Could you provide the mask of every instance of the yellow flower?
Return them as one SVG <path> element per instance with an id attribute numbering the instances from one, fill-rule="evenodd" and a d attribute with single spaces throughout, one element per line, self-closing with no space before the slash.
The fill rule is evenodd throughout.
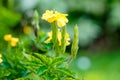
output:
<path id="1" fill-rule="evenodd" d="M 56 17 L 55 18 L 56 14 L 55 16 L 54 11 L 45 10 L 47 11 L 42 15 L 42 19 L 48 21 L 50 23 L 54 22 Z"/>
<path id="2" fill-rule="evenodd" d="M 65 37 L 66 39 L 66 46 L 70 45 L 70 41 L 69 43 L 70 39 L 69 34 L 67 32 Z"/>
<path id="3" fill-rule="evenodd" d="M 62 36 L 60 31 L 59 29 L 57 33 L 57 37 L 59 44 L 58 42 L 59 46 L 61 46 L 61 42 Z M 51 31 L 49 32 L 48 33 L 48 37 L 49 37 L 45 42 L 45 43 L 49 43 L 52 39 L 52 31 Z M 66 39 L 66 46 L 67 46 L 70 44 L 69 40 L 70 42 L 70 38 L 67 32 L 65 37 Z"/>
<path id="4" fill-rule="evenodd" d="M 3 60 L 2 59 L 2 55 L 0 53 L 0 64 Z"/>
<path id="5" fill-rule="evenodd" d="M 56 11 L 57 16 L 56 17 L 57 25 L 60 27 L 62 27 L 66 25 L 67 22 L 68 24 L 68 19 L 65 17 L 69 15 L 65 14 L 64 14 L 57 12 Z"/>
<path id="6" fill-rule="evenodd" d="M 15 37 L 11 38 L 10 44 L 13 48 L 14 47 L 18 44 L 16 43 L 20 40 L 17 38 L 13 38 Z"/>
<path id="7" fill-rule="evenodd" d="M 4 36 L 4 40 L 6 41 L 10 41 L 12 37 L 12 35 L 10 34 L 8 34 Z"/>
<path id="8" fill-rule="evenodd" d="M 4 40 L 9 42 L 12 47 L 14 47 L 18 44 L 16 43 L 20 40 L 17 38 L 11 36 L 13 35 L 9 34 L 4 36 Z"/>
<path id="9" fill-rule="evenodd" d="M 58 26 L 61 27 L 65 26 L 66 24 L 67 22 L 68 24 L 68 19 L 65 17 L 69 15 L 66 14 L 63 14 L 59 12 L 55 11 L 50 10 L 52 11 L 46 10 L 46 12 L 42 15 L 42 19 L 49 22 L 50 23 L 54 22 L 55 21 L 56 21 Z"/>
<path id="10" fill-rule="evenodd" d="M 25 34 L 29 34 L 31 31 L 31 27 L 29 26 L 24 26 L 23 31 Z"/>

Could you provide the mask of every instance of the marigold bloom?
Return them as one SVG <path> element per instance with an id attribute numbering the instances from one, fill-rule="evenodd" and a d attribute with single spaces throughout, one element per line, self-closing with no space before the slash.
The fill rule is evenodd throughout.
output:
<path id="1" fill-rule="evenodd" d="M 65 26 L 66 24 L 67 22 L 68 24 L 68 19 L 65 17 L 69 15 L 66 14 L 63 14 L 59 12 L 55 11 L 50 10 L 52 11 L 46 10 L 46 12 L 42 15 L 42 19 L 49 22 L 50 23 L 54 22 L 55 21 L 56 21 L 58 26 L 61 27 Z"/>
<path id="2" fill-rule="evenodd" d="M 59 46 L 61 46 L 61 42 L 62 36 L 60 31 L 59 29 L 57 33 L 57 37 L 59 44 L 58 42 Z M 52 31 L 51 31 L 49 32 L 48 33 L 48 37 L 49 37 L 45 42 L 45 43 L 49 43 L 52 39 Z M 69 40 L 70 42 L 70 38 L 67 32 L 65 36 L 66 40 L 66 45 L 67 47 L 70 43 Z"/>
<path id="3" fill-rule="evenodd" d="M 9 42 L 12 47 L 14 47 L 18 44 L 16 43 L 20 40 L 17 38 L 11 36 L 13 35 L 9 34 L 4 36 L 4 40 Z"/>
<path id="4" fill-rule="evenodd" d="M 48 21 L 50 23 L 54 22 L 56 18 L 56 14 L 55 16 L 54 11 L 45 10 L 47 11 L 42 15 L 42 19 Z"/>
<path id="5" fill-rule="evenodd" d="M 12 35 L 10 34 L 8 34 L 4 36 L 4 40 L 6 41 L 10 41 L 12 37 Z"/>
<path id="6" fill-rule="evenodd" d="M 29 34 L 31 31 L 31 27 L 30 26 L 26 26 L 23 28 L 23 32 L 26 34 Z"/>
<path id="7" fill-rule="evenodd" d="M 65 17 L 69 15 L 65 14 L 64 14 L 57 12 L 56 11 L 57 16 L 56 17 L 57 25 L 60 27 L 62 27 L 66 25 L 67 22 L 68 24 L 68 19 Z"/>
<path id="8" fill-rule="evenodd" d="M 17 38 L 11 38 L 10 44 L 13 48 L 14 47 L 18 44 L 16 43 L 20 40 Z"/>
<path id="9" fill-rule="evenodd" d="M 0 64 L 3 60 L 2 59 L 2 55 L 0 53 Z"/>

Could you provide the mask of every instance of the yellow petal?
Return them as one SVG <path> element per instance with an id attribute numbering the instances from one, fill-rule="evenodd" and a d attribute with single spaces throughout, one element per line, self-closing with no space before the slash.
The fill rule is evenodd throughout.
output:
<path id="1" fill-rule="evenodd" d="M 45 42 L 45 43 L 49 43 L 52 39 L 53 38 L 48 38 Z"/>
<path id="2" fill-rule="evenodd" d="M 59 42 L 61 43 L 61 40 L 62 38 L 60 30 L 58 29 L 57 37 Z"/>
<path id="3" fill-rule="evenodd" d="M 8 34 L 4 36 L 4 40 L 6 41 L 10 41 L 12 37 L 12 35 L 10 34 Z"/>
<path id="4" fill-rule="evenodd" d="M 17 45 L 16 42 L 12 42 L 9 44 L 13 47 L 15 47 Z"/>
<path id="5" fill-rule="evenodd" d="M 66 46 L 70 45 L 70 42 L 66 41 Z"/>
<path id="6" fill-rule="evenodd" d="M 45 42 L 45 43 L 49 43 L 52 39 L 52 31 L 48 32 L 48 38 Z"/>
<path id="7" fill-rule="evenodd" d="M 20 40 L 17 38 L 13 38 L 15 37 L 11 38 L 11 42 L 16 43 Z"/>
<path id="8" fill-rule="evenodd" d="M 70 40 L 69 34 L 67 32 L 65 38 L 67 39 L 65 40 Z"/>
<path id="9" fill-rule="evenodd" d="M 60 47 L 61 45 L 61 40 L 62 38 L 61 33 L 59 28 L 57 33 L 58 43 Z"/>
<path id="10" fill-rule="evenodd" d="M 62 27 L 66 25 L 67 22 L 68 24 L 68 19 L 65 17 L 69 15 L 65 14 L 59 13 L 56 20 L 59 27 Z"/>
<path id="11" fill-rule="evenodd" d="M 62 27 L 66 25 L 67 22 L 68 24 L 68 19 L 65 17 L 69 15 L 66 14 L 63 14 L 59 12 L 51 10 L 52 11 L 46 10 L 46 12 L 42 15 L 42 19 L 49 22 L 50 23 L 54 22 L 55 20 L 60 28 L 61 27 Z"/>
<path id="12" fill-rule="evenodd" d="M 31 27 L 30 26 L 26 26 L 23 28 L 23 32 L 26 34 L 29 34 L 31 31 Z"/>
<path id="13" fill-rule="evenodd" d="M 50 23 L 51 23 L 55 21 L 55 16 L 54 11 L 45 10 L 47 11 L 42 15 L 42 19 L 48 21 Z"/>
<path id="14" fill-rule="evenodd" d="M 13 48 L 14 47 L 18 44 L 16 43 L 20 40 L 17 38 L 12 38 L 10 42 L 10 44 Z"/>
<path id="15" fill-rule="evenodd" d="M 60 29 L 58 29 L 57 36 L 58 41 L 58 45 L 61 46 L 61 43 L 62 35 L 60 31 Z M 48 38 L 45 42 L 45 43 L 49 43 L 52 39 L 52 31 L 48 32 Z M 67 32 L 65 36 L 66 40 L 66 46 L 70 45 L 70 41 L 69 43 L 70 38 L 68 33 Z"/>

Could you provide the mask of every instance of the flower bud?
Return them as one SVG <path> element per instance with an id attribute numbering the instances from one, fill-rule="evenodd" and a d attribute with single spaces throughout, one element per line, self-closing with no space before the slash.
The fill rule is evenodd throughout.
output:
<path id="1" fill-rule="evenodd" d="M 78 50 L 78 27 L 77 24 L 74 28 L 74 37 L 71 49 L 71 52 L 72 58 L 75 58 Z"/>

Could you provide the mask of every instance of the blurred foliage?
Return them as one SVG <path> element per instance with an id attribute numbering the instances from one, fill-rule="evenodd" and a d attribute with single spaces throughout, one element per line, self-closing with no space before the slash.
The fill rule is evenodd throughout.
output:
<path id="1" fill-rule="evenodd" d="M 72 11 L 83 11 L 90 14 L 98 15 L 102 15 L 104 13 L 105 7 L 104 9 L 105 5 L 105 2 L 108 0 L 83 0 L 85 1 L 81 0 L 75 0 L 73 1 L 67 0 L 68 4 L 69 8 L 68 6 L 69 9 L 67 10 Z"/>
<path id="2" fill-rule="evenodd" d="M 3 4 L 1 2 L 3 1 L 1 0 L 0 5 L 1 3 L 0 8 L 0 27 L 1 25 L 0 29 L 0 33 L 1 31 L 0 36 L 0 41 L 3 41 L 3 35 L 6 34 L 14 32 L 13 31 L 13 30 L 20 21 L 21 19 L 21 15 L 17 13 L 16 13 L 9 9 L 1 5 Z M 0 48 L 1 48 L 3 44 L 4 46 L 4 43 L 0 43 Z"/>
<path id="3" fill-rule="evenodd" d="M 120 63 L 119 65 L 120 57 L 120 50 L 115 50 L 117 51 L 104 51 L 94 52 L 94 55 L 93 52 L 83 51 L 78 52 L 81 54 L 76 59 L 75 61 L 74 59 L 74 61 L 71 65 L 70 67 L 78 73 L 81 79 L 88 80 L 111 80 L 115 79 L 113 80 L 119 80 L 120 76 Z M 91 65 L 87 68 L 86 69 L 79 66 L 80 65 L 84 67 L 88 66 L 85 64 L 87 64 L 86 60 L 83 60 L 81 65 L 80 62 L 81 62 L 80 59 L 84 58 L 82 57 L 87 58 L 88 58 Z"/>
<path id="4" fill-rule="evenodd" d="M 58 11 L 64 12 L 69 14 L 69 21 L 73 23 L 69 23 L 68 27 L 67 28 L 68 31 L 71 35 L 72 38 L 71 30 L 73 30 L 73 25 L 78 24 L 79 28 L 80 36 L 79 34 L 80 41 L 80 45 L 81 47 L 85 47 L 90 46 L 90 45 L 95 43 L 97 47 L 98 46 L 100 45 L 95 42 L 101 42 L 101 40 L 103 41 L 102 43 L 106 45 L 110 45 L 108 49 L 110 48 L 114 48 L 111 46 L 118 46 L 120 45 L 115 45 L 118 43 L 119 39 L 117 35 L 119 35 L 119 21 L 120 23 L 119 16 L 119 11 L 120 13 L 119 7 L 120 1 L 118 0 L 87 0 L 81 1 L 83 0 L 76 0 L 72 1 L 68 0 L 64 1 L 65 0 L 60 0 L 59 2 L 55 0 L 50 1 L 48 0 L 30 0 L 32 1 L 26 0 L 23 1 L 19 0 L 7 0 L 5 1 L 1 0 L 1 5 L 2 3 L 1 10 L 1 15 L 3 15 L 3 17 L 0 17 L 1 22 L 1 26 L 7 26 L 6 31 L 3 31 L 5 32 L 0 34 L 10 33 L 8 32 L 12 31 L 8 29 L 15 26 L 16 26 L 17 23 L 20 23 L 20 26 L 17 28 L 22 28 L 27 25 L 30 26 L 31 26 L 31 22 L 33 13 L 33 10 L 36 9 L 40 12 L 38 13 L 41 14 L 47 9 L 52 10 L 54 9 Z M 47 31 L 48 31 L 49 27 L 46 27 L 50 25 L 40 20 L 41 28 Z M 5 27 L 1 27 L 0 31 L 1 30 L 2 32 Z M 20 22 L 21 15 L 22 17 L 21 24 Z M 11 19 L 13 19 L 8 21 L 7 17 Z M 7 16 L 5 18 L 5 15 L 9 15 Z M 15 13 L 16 11 L 17 13 L 17 14 Z M 111 43 L 111 44 L 109 43 L 110 41 Z M 11 12 L 11 16 L 10 14 Z M 82 27 L 83 25 L 84 27 Z M 84 28 L 84 30 L 82 29 Z M 9 12 L 6 12 L 7 11 Z M 13 15 L 15 16 L 12 16 Z M 5 20 L 7 21 L 4 21 Z M 4 24 L 5 23 L 7 24 Z M 83 35 L 84 34 L 86 35 Z"/>

